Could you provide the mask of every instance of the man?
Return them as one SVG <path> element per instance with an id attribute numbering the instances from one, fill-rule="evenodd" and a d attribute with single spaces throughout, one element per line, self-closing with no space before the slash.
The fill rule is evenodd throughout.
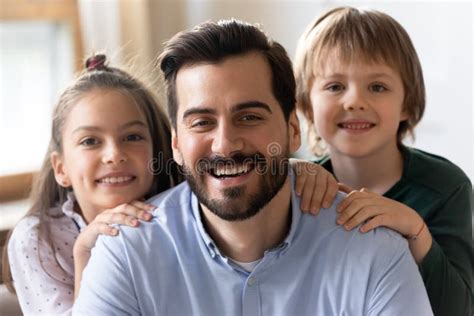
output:
<path id="1" fill-rule="evenodd" d="M 120 228 L 120 236 L 113 238 L 103 237 L 98 242 L 83 278 L 82 285 L 74 311 L 79 314 L 210 315 L 361 315 L 365 314 L 414 315 L 432 314 L 420 275 L 403 238 L 383 228 L 364 235 L 356 231 L 347 232 L 335 224 L 336 212 L 334 206 L 321 212 L 319 216 L 302 215 L 287 162 L 289 155 L 300 146 L 300 130 L 295 111 L 295 84 L 290 60 L 282 46 L 270 40 L 257 27 L 231 19 L 217 23 L 204 23 L 191 31 L 179 33 L 167 43 L 161 58 L 161 67 L 166 80 L 169 111 L 173 127 L 172 143 L 175 160 L 182 166 L 187 182 L 151 200 L 158 208 L 151 223 L 142 223 L 139 229 Z"/>

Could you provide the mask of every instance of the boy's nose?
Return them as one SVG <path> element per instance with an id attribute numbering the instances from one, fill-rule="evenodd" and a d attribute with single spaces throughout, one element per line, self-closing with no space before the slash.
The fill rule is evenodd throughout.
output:
<path id="1" fill-rule="evenodd" d="M 368 105 L 367 101 L 364 96 L 362 91 L 357 91 L 357 90 L 350 93 L 349 93 L 347 97 L 344 101 L 344 109 L 347 111 L 352 111 L 359 110 L 363 111 L 367 109 Z"/>
<path id="2" fill-rule="evenodd" d="M 223 157 L 230 157 L 233 153 L 241 151 L 244 149 L 244 141 L 235 129 L 230 126 L 227 126 L 223 124 L 216 130 L 212 144 L 212 151 L 213 153 Z"/>

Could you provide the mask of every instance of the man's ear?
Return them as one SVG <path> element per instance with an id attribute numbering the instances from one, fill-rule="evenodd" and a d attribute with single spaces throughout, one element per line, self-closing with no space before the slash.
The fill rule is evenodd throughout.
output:
<path id="1" fill-rule="evenodd" d="M 181 153 L 179 147 L 178 139 L 177 134 L 175 129 L 173 127 L 172 132 L 172 141 L 171 141 L 173 156 L 174 160 L 181 166 L 183 165 L 183 161 Z"/>
<path id="2" fill-rule="evenodd" d="M 293 110 L 290 115 L 288 122 L 289 138 L 290 152 L 293 153 L 297 151 L 301 145 L 301 131 L 298 116 L 297 118 L 296 110 Z"/>
<path id="3" fill-rule="evenodd" d="M 56 151 L 55 151 L 51 153 L 50 158 L 50 162 L 54 171 L 55 178 L 57 183 L 63 187 L 67 188 L 71 186 L 71 182 L 65 167 L 64 160 L 62 155 Z"/>

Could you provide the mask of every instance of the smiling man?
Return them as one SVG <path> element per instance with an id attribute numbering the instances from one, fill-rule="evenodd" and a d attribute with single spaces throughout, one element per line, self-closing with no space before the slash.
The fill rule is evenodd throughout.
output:
<path id="1" fill-rule="evenodd" d="M 120 236 L 113 238 L 101 236 L 85 271 L 79 296 L 74 311 L 78 314 L 211 315 L 380 315 L 430 315 L 431 311 L 421 278 L 405 241 L 401 236 L 382 228 L 366 234 L 356 231 L 347 232 L 335 223 L 336 213 L 334 205 L 317 216 L 302 215 L 293 186 L 294 178 L 288 166 L 288 156 L 300 147 L 300 130 L 295 111 L 295 84 L 290 60 L 282 46 L 266 37 L 257 27 L 238 21 L 205 22 L 190 31 L 179 33 L 168 42 L 160 60 L 167 87 L 168 105 L 173 128 L 172 145 L 175 159 L 181 166 L 187 181 L 150 201 L 159 207 L 152 222 L 142 223 L 139 229 L 120 228 Z"/>

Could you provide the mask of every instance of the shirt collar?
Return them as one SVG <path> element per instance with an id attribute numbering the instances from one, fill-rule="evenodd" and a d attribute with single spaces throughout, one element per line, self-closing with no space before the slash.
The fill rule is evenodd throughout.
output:
<path id="1" fill-rule="evenodd" d="M 282 251 L 286 251 L 289 247 L 295 237 L 298 225 L 302 215 L 300 208 L 300 198 L 296 194 L 294 186 L 295 180 L 295 176 L 291 167 L 290 166 L 289 171 L 291 191 L 291 200 L 292 198 L 291 207 L 291 214 L 292 212 L 290 230 L 284 241 L 282 243 L 278 248 Z M 212 239 L 207 232 L 204 227 L 201 215 L 199 202 L 195 194 L 190 189 L 191 193 L 191 207 L 194 217 L 196 221 L 198 230 L 212 258 L 218 255 L 223 258 L 227 258 L 223 255 L 222 255 Z"/>
<path id="2" fill-rule="evenodd" d="M 196 221 L 197 227 L 202 239 L 205 243 L 210 255 L 213 259 L 217 255 L 218 255 L 224 258 L 224 256 L 222 255 L 212 239 L 208 234 L 204 227 L 200 211 L 200 207 L 199 202 L 196 195 L 190 189 L 191 193 L 191 207 L 194 217 Z"/>
<path id="3" fill-rule="evenodd" d="M 74 207 L 76 200 L 73 192 L 68 192 L 67 195 L 67 199 L 64 203 L 61 208 L 62 212 L 68 217 L 72 219 L 78 226 L 79 230 L 82 231 L 87 225 L 81 215 L 74 211 Z"/>

